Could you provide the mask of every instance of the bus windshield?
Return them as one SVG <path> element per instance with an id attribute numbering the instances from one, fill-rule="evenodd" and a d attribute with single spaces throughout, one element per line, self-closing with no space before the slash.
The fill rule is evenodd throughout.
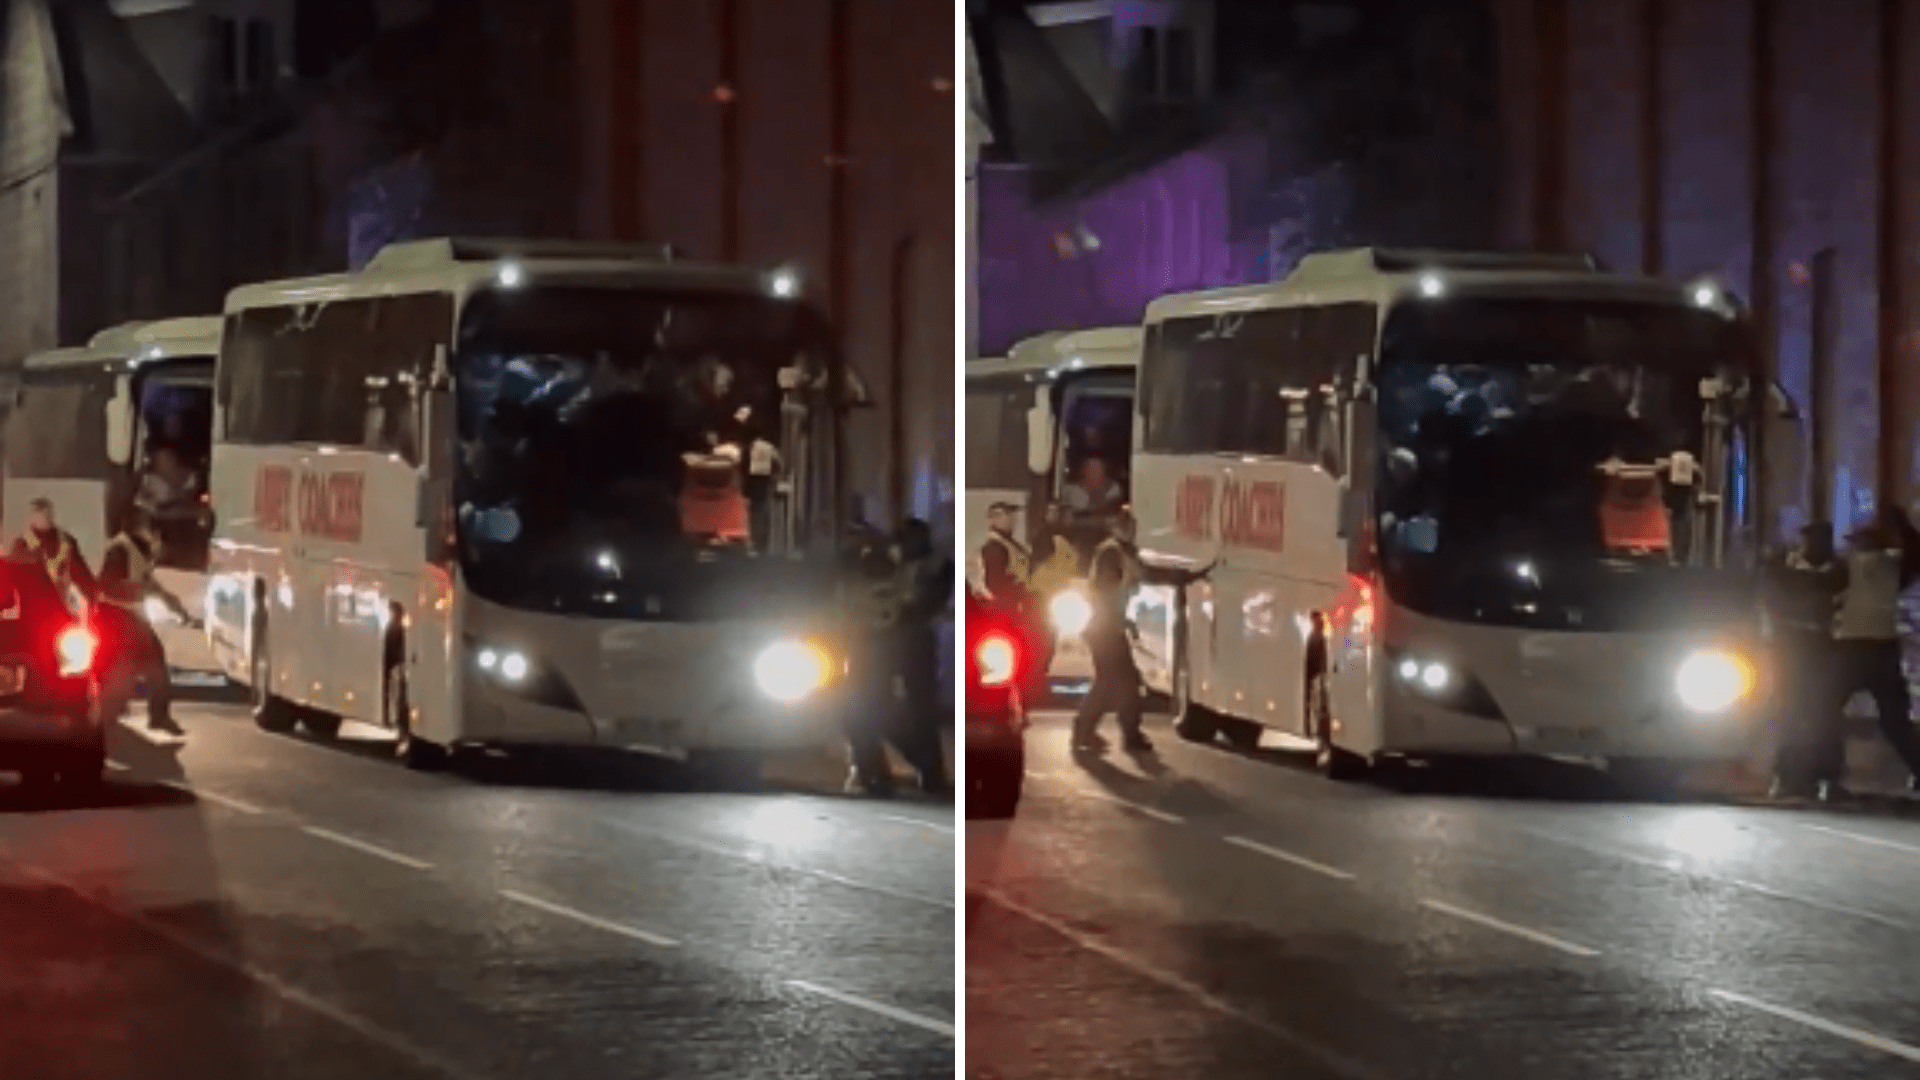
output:
<path id="1" fill-rule="evenodd" d="M 499 602 L 618 615 L 632 604 L 658 604 L 663 582 L 686 585 L 690 567 L 730 566 L 733 579 L 776 572 L 739 569 L 760 555 L 803 556 L 831 507 L 812 465 L 831 451 L 833 416 L 827 376 L 836 361 L 823 324 L 803 305 L 748 294 L 558 286 L 479 294 L 465 308 L 456 351 L 460 452 L 456 489 L 464 555 L 473 587 Z"/>
<path id="2" fill-rule="evenodd" d="M 1652 596 L 1618 584 L 1626 576 L 1672 578 L 1671 572 L 1702 564 L 1702 553 L 1689 551 L 1695 487 L 1675 480 L 1675 461 L 1732 460 L 1731 455 L 1709 453 L 1700 382 L 1708 377 L 1745 378 L 1749 357 L 1736 325 L 1713 312 L 1668 303 L 1466 297 L 1398 308 L 1384 327 L 1380 362 L 1381 538 L 1389 590 L 1401 601 L 1436 614 L 1547 625 L 1634 620 Z M 1702 604 L 1684 590 L 1660 593 L 1668 601 Z"/>
<path id="3" fill-rule="evenodd" d="M 6 442 L 10 476 L 50 479 L 106 479 L 113 468 L 107 456 L 105 408 L 114 391 L 113 375 L 99 365 L 76 365 L 68 368 L 28 369 L 22 376 L 19 401 L 11 416 Z"/>

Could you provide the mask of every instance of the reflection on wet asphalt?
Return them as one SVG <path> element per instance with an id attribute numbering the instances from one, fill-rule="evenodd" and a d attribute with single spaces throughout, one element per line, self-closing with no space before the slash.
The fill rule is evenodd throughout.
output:
<path id="1" fill-rule="evenodd" d="M 179 710 L 191 739 L 177 752 L 124 732 L 115 736 L 109 789 L 85 806 L 38 803 L 0 779 L 0 1075 L 45 1080 L 159 1080 L 163 1078 L 698 1077 L 927 1078 L 954 1072 L 952 808 L 909 800 L 885 805 L 776 788 L 770 795 L 704 794 L 668 784 L 669 771 L 599 763 L 483 763 L 461 776 L 412 775 L 382 757 L 377 745 L 329 747 L 255 731 L 235 707 L 204 705 Z"/>
<path id="2" fill-rule="evenodd" d="M 967 824 L 966 1074 L 996 1080 L 1084 1077 L 1484 1078 L 1488 1080 L 1920 1076 L 1920 821 L 1897 815 L 1794 811 L 1701 802 L 1633 803 L 1573 770 L 1419 784 L 1413 790 L 1331 784 L 1285 754 L 1187 745 L 1156 721 L 1157 757 L 1070 758 L 1063 716 L 1046 714 L 1030 733 L 1028 794 L 1014 822 Z"/>

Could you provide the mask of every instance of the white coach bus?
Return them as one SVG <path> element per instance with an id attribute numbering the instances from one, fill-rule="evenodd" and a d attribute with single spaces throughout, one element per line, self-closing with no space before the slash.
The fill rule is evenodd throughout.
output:
<path id="1" fill-rule="evenodd" d="M 1134 392 L 1141 339 L 1140 328 L 1129 326 L 1044 334 L 1018 343 L 1005 358 L 974 361 L 966 366 L 967 465 L 964 533 L 970 579 L 978 583 L 988 507 L 1004 502 L 1020 508 L 1016 532 L 1029 544 L 1040 534 L 1047 507 L 1062 504 L 1091 468 L 1102 472 L 1122 503 L 1129 486 Z M 1078 636 L 1089 610 L 1076 594 L 1055 598 L 1053 620 L 1060 637 L 1053 664 L 1054 677 L 1069 681 L 1086 679 L 1092 670 Z M 1094 512 L 1067 515 L 1060 524 L 1080 553 L 1083 571 L 1087 554 L 1108 531 L 1112 507 L 1096 507 Z"/>
<path id="2" fill-rule="evenodd" d="M 73 535 L 87 564 L 97 572 L 119 517 L 138 500 L 149 503 L 160 531 L 156 576 L 196 616 L 203 616 L 211 518 L 205 483 L 211 451 L 213 376 L 221 329 L 219 316 L 125 324 L 98 332 L 86 346 L 54 350 L 28 357 L 21 370 L 6 434 L 4 517 L 8 543 L 25 528 L 31 501 L 50 499 L 59 525 Z M 218 671 L 204 634 L 180 624 L 156 601 L 146 610 L 177 672 L 208 676 Z M 140 500 L 143 491 L 163 498 Z"/>
<path id="3" fill-rule="evenodd" d="M 272 730 L 299 722 L 326 736 L 345 718 L 391 728 L 402 760 L 425 768 L 459 745 L 589 745 L 653 751 L 699 763 L 756 768 L 761 751 L 818 742 L 831 731 L 828 687 L 841 668 L 833 658 L 829 611 L 838 541 L 844 408 L 853 393 L 828 329 L 791 274 L 679 263 L 665 250 L 553 242 L 438 239 L 389 245 L 360 273 L 243 286 L 230 294 L 218 371 L 212 489 L 217 518 L 208 624 L 217 658 L 250 692 L 257 722 Z"/>
<path id="4" fill-rule="evenodd" d="M 1686 764 L 1746 759 L 1764 734 L 1758 730 L 1756 495 L 1781 506 L 1778 486 L 1757 484 L 1756 460 L 1797 454 L 1797 424 L 1784 394 L 1771 389 L 1750 409 L 1758 366 L 1747 324 L 1719 290 L 1602 273 L 1583 258 L 1359 250 L 1313 254 L 1284 282 L 1162 298 L 1149 305 L 1139 384 L 1133 484 L 1143 558 L 1151 565 L 1210 572 L 1187 588 L 1144 587 L 1132 600 L 1143 676 L 1173 700 L 1178 731 L 1190 739 L 1255 744 L 1267 728 L 1314 741 L 1322 769 L 1346 777 L 1383 758 L 1513 754 L 1581 758 L 1663 779 Z"/>

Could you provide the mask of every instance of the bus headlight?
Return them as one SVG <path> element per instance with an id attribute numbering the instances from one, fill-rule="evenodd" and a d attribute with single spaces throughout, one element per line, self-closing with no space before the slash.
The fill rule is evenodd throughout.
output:
<path id="1" fill-rule="evenodd" d="M 530 663 L 525 654 L 517 651 L 482 648 L 476 655 L 476 663 L 481 670 L 509 684 L 522 683 L 530 673 Z"/>
<path id="2" fill-rule="evenodd" d="M 777 701 L 787 704 L 800 702 L 823 687 L 829 678 L 830 660 L 824 650 L 802 641 L 786 640 L 769 645 L 759 653 L 754 662 L 754 677 L 762 692 Z"/>
<path id="3" fill-rule="evenodd" d="M 1049 618 L 1055 630 L 1063 635 L 1076 636 L 1084 632 L 1092 619 L 1092 608 L 1089 599 L 1078 589 L 1069 588 L 1056 593 L 1049 602 Z"/>
<path id="4" fill-rule="evenodd" d="M 1675 681 L 1675 691 L 1681 702 L 1689 711 L 1702 714 L 1712 714 L 1724 712 L 1747 698 L 1753 689 L 1754 673 L 1749 663 L 1737 654 L 1722 650 L 1699 650 L 1686 657 L 1677 670 Z"/>

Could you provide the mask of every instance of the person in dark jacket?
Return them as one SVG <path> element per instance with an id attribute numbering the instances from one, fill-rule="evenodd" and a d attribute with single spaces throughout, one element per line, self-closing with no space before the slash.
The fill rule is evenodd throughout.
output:
<path id="1" fill-rule="evenodd" d="M 1829 789 L 1838 780 L 1844 761 L 1844 730 L 1841 716 L 1831 700 L 1836 654 L 1833 638 L 1834 601 L 1842 575 L 1831 522 L 1813 522 L 1803 528 L 1801 542 L 1772 579 L 1768 604 L 1781 683 L 1779 733 L 1770 794 L 1776 798 L 1802 797 Z"/>
<path id="2" fill-rule="evenodd" d="M 949 789 L 939 732 L 940 700 L 937 620 L 950 609 L 953 589 L 953 563 L 936 550 L 931 526 L 924 520 L 909 517 L 902 525 L 896 538 L 903 603 L 900 622 L 900 649 L 898 661 L 905 707 L 898 713 L 899 732 L 894 742 L 917 772 L 922 790 L 938 794 Z"/>
<path id="3" fill-rule="evenodd" d="M 31 561 L 40 564 L 64 599 L 76 591 L 82 600 L 90 600 L 97 594 L 97 584 L 73 536 L 57 525 L 51 500 L 38 496 L 29 503 L 29 527 L 12 545 L 11 555 L 14 562 Z"/>
<path id="4" fill-rule="evenodd" d="M 148 598 L 158 598 L 183 624 L 199 625 L 180 599 L 154 577 L 159 551 L 158 534 L 150 514 L 137 508 L 129 514 L 121 532 L 109 543 L 98 580 L 99 609 L 97 618 L 116 647 L 113 652 L 122 656 L 126 675 L 145 685 L 149 729 L 177 737 L 185 732 L 171 716 L 171 674 L 165 650 L 145 612 Z"/>

